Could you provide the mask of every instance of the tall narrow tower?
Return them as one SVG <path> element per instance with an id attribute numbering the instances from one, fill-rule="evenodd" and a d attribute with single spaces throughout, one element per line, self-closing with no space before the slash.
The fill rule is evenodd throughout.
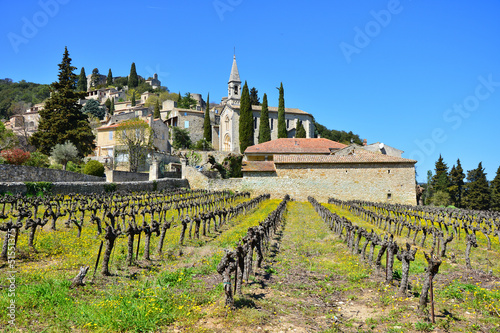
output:
<path id="1" fill-rule="evenodd" d="M 231 104 L 239 105 L 240 104 L 241 92 L 241 83 L 239 74 L 236 61 L 235 55 L 234 54 L 233 59 L 232 67 L 228 84 L 228 103 Z"/>

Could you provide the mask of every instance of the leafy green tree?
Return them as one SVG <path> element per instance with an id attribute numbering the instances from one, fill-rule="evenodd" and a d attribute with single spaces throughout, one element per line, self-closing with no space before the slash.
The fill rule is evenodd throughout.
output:
<path id="1" fill-rule="evenodd" d="M 260 98 L 258 96 L 258 90 L 254 87 L 253 86 L 250 90 L 250 104 L 253 105 L 260 105 Z"/>
<path id="2" fill-rule="evenodd" d="M 191 147 L 192 143 L 189 135 L 189 131 L 186 129 L 182 129 L 178 127 L 173 127 L 173 135 L 172 146 L 176 149 L 185 149 Z"/>
<path id="3" fill-rule="evenodd" d="M 442 191 L 438 191 L 433 195 L 432 199 L 432 203 L 436 206 L 441 206 L 446 207 L 449 205 L 450 201 L 450 194 L 447 192 Z"/>
<path id="4" fill-rule="evenodd" d="M 41 152 L 48 155 L 53 147 L 57 144 L 62 144 L 69 140 L 76 146 L 81 157 L 91 153 L 95 147 L 94 142 L 95 137 L 90 127 L 87 116 L 81 112 L 81 107 L 77 100 L 85 97 L 85 92 L 76 92 L 76 76 L 73 72 L 76 68 L 71 65 L 71 59 L 66 47 L 59 69 L 58 82 L 53 82 L 50 89 L 52 94 L 46 101 L 44 109 L 39 111 L 40 117 L 38 131 L 33 134 L 30 138 L 30 143 L 34 145 Z"/>
<path id="5" fill-rule="evenodd" d="M 153 147 L 153 131 L 149 125 L 145 121 L 135 118 L 123 122 L 118 125 L 116 132 L 117 141 L 124 146 L 129 158 L 129 172 L 137 172 L 140 162 L 144 160 Z"/>
<path id="6" fill-rule="evenodd" d="M 267 94 L 264 93 L 263 97 L 262 106 L 260 117 L 259 130 L 259 136 L 258 143 L 263 143 L 271 140 L 271 132 L 269 122 L 269 118 L 268 105 Z"/>
<path id="7" fill-rule="evenodd" d="M 466 209 L 481 210 L 489 210 L 491 203 L 491 195 L 486 175 L 482 166 L 482 162 L 480 162 L 477 168 L 467 172 L 467 184 L 465 185 L 464 196 L 464 201 Z"/>
<path id="8" fill-rule="evenodd" d="M 253 114 L 250 102 L 249 92 L 246 80 L 242 90 L 240 104 L 240 108 L 239 131 L 239 140 L 240 152 L 243 153 L 246 149 L 248 147 L 253 145 L 254 131 L 253 118 Z"/>
<path id="9" fill-rule="evenodd" d="M 434 189 L 435 192 L 441 191 L 446 192 L 448 192 L 448 188 L 450 184 L 448 173 L 448 167 L 446 163 L 443 161 L 441 154 L 435 164 L 435 173 L 432 179 L 432 185 Z"/>
<path id="10" fill-rule="evenodd" d="M 209 93 L 207 96 L 207 100 L 206 105 L 204 117 L 204 134 L 203 138 L 208 142 L 211 143 L 212 141 L 212 129 L 211 125 L 210 118 Z"/>
<path id="11" fill-rule="evenodd" d="M 100 105 L 98 101 L 94 99 L 89 99 L 82 108 L 81 111 L 85 114 L 94 116 L 101 120 L 103 119 L 106 111 L 105 108 Z"/>
<path id="12" fill-rule="evenodd" d="M 154 109 L 154 118 L 157 119 L 161 118 L 160 107 L 159 101 L 157 98 L 156 103 Z"/>
<path id="13" fill-rule="evenodd" d="M 197 101 L 191 97 L 191 96 L 190 92 L 187 92 L 178 102 L 178 103 L 177 107 L 180 108 L 187 109 L 191 109 L 192 107 L 197 105 Z"/>
<path id="14" fill-rule="evenodd" d="M 279 90 L 279 96 L 278 117 L 278 138 L 288 138 L 287 131 L 285 117 L 285 108 L 284 93 L 283 84 L 281 83 Z"/>
<path id="15" fill-rule="evenodd" d="M 322 136 L 320 137 L 339 142 L 345 144 L 351 144 L 351 138 L 353 142 L 360 145 L 362 144 L 362 140 L 360 139 L 359 135 L 351 133 L 353 131 L 345 132 L 346 131 L 331 130 L 313 120 L 313 124 L 315 129 L 315 137 Z"/>
<path id="16" fill-rule="evenodd" d="M 100 82 L 100 74 L 98 68 L 94 68 L 92 72 L 91 79 L 91 87 L 97 88 L 99 86 Z"/>
<path id="17" fill-rule="evenodd" d="M 63 165 L 63 170 L 66 170 L 67 165 L 70 161 L 74 162 L 78 160 L 78 150 L 76 146 L 69 141 L 67 141 L 63 144 L 57 144 L 52 148 L 51 153 L 51 157 L 55 162 Z"/>
<path id="18" fill-rule="evenodd" d="M 453 165 L 452 169 L 451 169 L 449 178 L 450 180 L 450 184 L 449 188 L 450 198 L 451 202 L 455 207 L 462 208 L 462 198 L 464 183 L 465 175 L 459 159 L 457 159 L 457 166 Z"/>
<path id="19" fill-rule="evenodd" d="M 50 165 L 50 161 L 48 156 L 42 153 L 38 152 L 34 152 L 30 154 L 30 158 L 24 164 L 24 165 L 36 167 L 41 167 L 48 168 Z"/>
<path id="20" fill-rule="evenodd" d="M 106 83 L 107 86 L 111 86 L 113 83 L 113 77 L 111 69 L 111 67 L 108 72 Z"/>
<path id="21" fill-rule="evenodd" d="M 12 130 L 5 128 L 5 127 L 2 121 L 0 121 L 0 151 L 13 148 L 18 142 L 18 140 L 15 134 Z"/>
<path id="22" fill-rule="evenodd" d="M 135 88 L 137 87 L 139 83 L 138 76 L 136 71 L 136 67 L 134 61 L 131 66 L 130 73 L 128 79 L 128 88 Z"/>
<path id="23" fill-rule="evenodd" d="M 82 67 L 78 78 L 77 87 L 77 91 L 86 92 L 87 90 L 87 80 L 85 71 L 84 67 Z"/>
<path id="24" fill-rule="evenodd" d="M 116 78 L 113 83 L 115 87 L 119 90 L 121 90 L 123 87 L 128 85 L 128 77 L 118 77 L 120 78 Z"/>
<path id="25" fill-rule="evenodd" d="M 492 182 L 491 183 L 490 188 L 491 186 L 491 209 L 493 210 L 500 211 L 500 166 L 497 170 L 496 175 Z"/>
<path id="26" fill-rule="evenodd" d="M 298 122 L 296 132 L 296 138 L 306 138 L 306 132 L 304 127 L 302 123 L 302 121 L 298 120 Z"/>

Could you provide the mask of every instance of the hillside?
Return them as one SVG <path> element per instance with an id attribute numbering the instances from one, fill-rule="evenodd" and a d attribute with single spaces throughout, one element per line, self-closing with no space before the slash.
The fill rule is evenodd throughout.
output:
<path id="1" fill-rule="evenodd" d="M 49 85 L 29 82 L 22 80 L 18 82 L 14 82 L 8 78 L 0 79 L 0 119 L 8 118 L 12 115 L 23 111 L 32 105 L 38 103 L 40 103 L 49 97 L 50 93 L 49 89 Z"/>

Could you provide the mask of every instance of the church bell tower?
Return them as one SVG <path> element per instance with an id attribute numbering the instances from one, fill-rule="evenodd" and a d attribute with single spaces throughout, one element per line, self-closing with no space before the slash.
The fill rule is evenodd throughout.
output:
<path id="1" fill-rule="evenodd" d="M 228 103 L 238 105 L 240 104 L 241 92 L 241 82 L 237 66 L 235 55 L 234 54 L 233 59 L 232 67 L 228 84 Z"/>

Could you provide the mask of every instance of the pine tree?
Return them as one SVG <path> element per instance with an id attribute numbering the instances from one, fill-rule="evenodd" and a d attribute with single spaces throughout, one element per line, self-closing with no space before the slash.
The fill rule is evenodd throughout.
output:
<path id="1" fill-rule="evenodd" d="M 81 107 L 77 100 L 85 97 L 85 93 L 81 92 L 76 92 L 76 76 L 73 72 L 76 68 L 71 65 L 71 60 L 66 46 L 62 61 L 59 65 L 58 82 L 52 83 L 50 87 L 51 95 L 47 100 L 44 106 L 44 109 L 39 112 L 40 117 L 38 130 L 30 138 L 30 143 L 34 145 L 42 153 L 49 155 L 52 148 L 57 144 L 63 144 L 67 141 L 71 142 L 76 146 L 81 157 L 85 156 L 91 153 L 95 147 L 93 142 L 95 138 L 90 127 L 87 116 L 81 112 Z"/>
<path id="2" fill-rule="evenodd" d="M 467 172 L 467 178 L 468 182 L 465 186 L 464 193 L 464 198 L 465 208 L 469 209 L 478 210 L 489 210 L 491 203 L 491 195 L 490 190 L 484 169 L 482 166 L 482 162 L 480 162 L 477 168 Z"/>
<path id="3" fill-rule="evenodd" d="M 77 87 L 77 91 L 84 92 L 88 91 L 87 90 L 87 80 L 84 67 L 82 67 L 81 70 L 80 74 L 78 78 Z"/>
<path id="4" fill-rule="evenodd" d="M 113 83 L 113 78 L 111 68 L 110 68 L 108 72 L 106 83 L 107 86 L 111 86 Z"/>
<path id="5" fill-rule="evenodd" d="M 209 93 L 207 96 L 206 108 L 204 118 L 204 138 L 208 143 L 212 143 L 212 130 L 210 120 L 210 112 L 209 102 L 210 104 L 209 97 Z"/>
<path id="6" fill-rule="evenodd" d="M 135 106 L 136 104 L 135 95 L 135 91 L 132 92 L 131 101 L 131 106 Z"/>
<path id="7" fill-rule="evenodd" d="M 154 109 L 154 113 L 153 117 L 156 119 L 161 119 L 160 107 L 159 100 L 160 99 L 156 99 L 155 107 Z"/>
<path id="8" fill-rule="evenodd" d="M 129 73 L 128 82 L 128 88 L 135 88 L 138 86 L 139 82 L 136 70 L 136 67 L 134 61 L 131 66 L 130 75 Z"/>
<path id="9" fill-rule="evenodd" d="M 497 170 L 496 175 L 492 182 L 491 183 L 491 209 L 496 211 L 500 211 L 500 166 Z"/>
<path id="10" fill-rule="evenodd" d="M 263 97 L 262 107 L 260 116 L 259 133 L 259 138 L 258 142 L 261 143 L 266 142 L 271 140 L 271 132 L 269 122 L 269 118 L 268 105 L 267 94 L 264 94 Z"/>
<path id="11" fill-rule="evenodd" d="M 465 175 L 459 159 L 457 159 L 457 165 L 453 166 L 450 172 L 450 185 L 449 189 L 450 197 L 452 203 L 455 207 L 462 208 L 462 198 L 463 190 Z"/>
<path id="12" fill-rule="evenodd" d="M 239 138 L 240 152 L 243 154 L 246 148 L 253 145 L 254 130 L 253 123 L 253 115 L 251 106 L 250 102 L 249 91 L 248 86 L 246 80 L 243 88 L 240 103 L 240 108 L 239 131 Z"/>
<path id="13" fill-rule="evenodd" d="M 287 131 L 285 117 L 285 108 L 284 93 L 283 84 L 281 83 L 279 90 L 279 96 L 278 117 L 278 138 L 288 138 Z"/>
<path id="14" fill-rule="evenodd" d="M 260 105 L 260 101 L 258 95 L 258 90 L 254 87 L 252 87 L 250 91 L 250 104 L 253 105 Z"/>
<path id="15" fill-rule="evenodd" d="M 447 164 L 444 162 L 442 157 L 441 154 L 435 164 L 435 174 L 432 179 L 432 185 L 434 189 L 435 192 L 442 191 L 444 192 L 448 192 L 449 183 L 448 168 Z"/>
<path id="16" fill-rule="evenodd" d="M 302 123 L 302 121 L 298 120 L 298 122 L 296 132 L 296 138 L 306 138 L 306 132 L 304 127 Z"/>

